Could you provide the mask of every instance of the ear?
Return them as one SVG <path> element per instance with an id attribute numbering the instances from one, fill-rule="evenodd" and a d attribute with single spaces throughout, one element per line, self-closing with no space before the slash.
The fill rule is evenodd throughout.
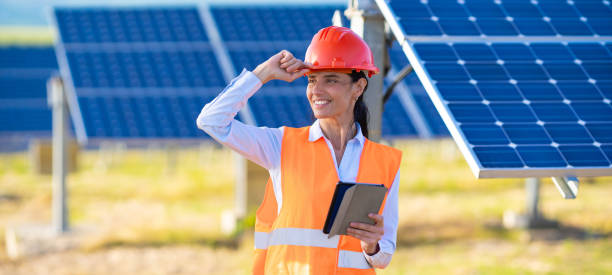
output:
<path id="1" fill-rule="evenodd" d="M 360 78 L 357 82 L 353 83 L 353 89 L 352 93 L 354 100 L 355 100 L 365 92 L 364 90 L 365 90 L 367 84 L 367 80 L 363 78 Z"/>

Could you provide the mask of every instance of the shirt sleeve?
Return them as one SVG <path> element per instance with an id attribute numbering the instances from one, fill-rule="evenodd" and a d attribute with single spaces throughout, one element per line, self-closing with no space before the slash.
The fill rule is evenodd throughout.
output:
<path id="1" fill-rule="evenodd" d="M 380 248 L 379 252 L 371 256 L 364 252 L 366 259 L 374 268 L 385 268 L 390 262 L 396 247 L 396 242 L 398 222 L 398 197 L 399 187 L 400 171 L 398 169 L 387 198 L 383 212 L 384 226 L 384 233 L 379 243 Z"/>
<path id="2" fill-rule="evenodd" d="M 245 106 L 249 98 L 261 88 L 262 84 L 258 77 L 249 71 L 243 70 L 239 76 L 233 79 L 227 87 L 212 101 L 204 106 L 196 121 L 198 128 L 204 131 L 213 138 L 222 144 L 232 149 L 248 159 L 267 169 L 271 169 L 280 165 L 280 152 L 283 132 L 283 128 L 276 128 L 258 127 L 245 124 L 235 119 L 236 114 Z"/>

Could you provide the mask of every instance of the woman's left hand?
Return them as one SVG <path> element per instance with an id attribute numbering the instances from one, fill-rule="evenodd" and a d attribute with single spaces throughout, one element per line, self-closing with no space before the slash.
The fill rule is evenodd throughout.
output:
<path id="1" fill-rule="evenodd" d="M 381 239 L 384 233 L 383 224 L 384 226 L 384 221 L 383 216 L 377 214 L 371 213 L 367 216 L 376 223 L 373 225 L 363 223 L 353 222 L 350 223 L 350 226 L 347 230 L 348 235 L 352 236 L 360 240 L 361 240 L 361 246 L 364 252 L 365 252 L 369 255 L 373 255 L 377 253 L 380 249 L 378 245 L 379 240 Z"/>

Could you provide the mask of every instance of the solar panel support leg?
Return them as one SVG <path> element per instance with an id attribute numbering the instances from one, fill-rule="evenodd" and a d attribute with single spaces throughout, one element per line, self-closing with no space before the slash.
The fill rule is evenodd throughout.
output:
<path id="1" fill-rule="evenodd" d="M 409 64 L 408 64 L 399 72 L 398 72 L 393 81 L 386 90 L 384 94 L 383 100 L 383 104 L 386 103 L 391 96 L 394 90 L 395 86 L 401 82 L 408 75 L 413 72 L 413 67 Z"/>
<path id="2" fill-rule="evenodd" d="M 537 220 L 540 216 L 539 209 L 539 200 L 540 186 L 540 182 L 538 178 L 526 178 L 526 191 L 527 195 L 526 206 L 526 216 L 528 217 L 528 221 L 533 221 Z"/>
<path id="3" fill-rule="evenodd" d="M 527 205 L 526 213 L 523 218 L 524 220 L 522 226 L 518 227 L 529 228 L 554 228 L 558 227 L 558 222 L 556 221 L 545 218 L 539 211 L 540 178 L 527 178 L 526 181 L 527 201 Z"/>
<path id="4" fill-rule="evenodd" d="M 239 220 L 245 217 L 248 211 L 247 206 L 247 175 L 247 160 L 243 157 L 237 153 L 233 152 L 232 154 L 234 159 L 236 180 L 235 184 L 235 219 Z"/>
<path id="5" fill-rule="evenodd" d="M 540 212 L 539 207 L 540 179 L 536 178 L 527 178 L 525 187 L 526 189 L 526 212 L 523 214 L 519 214 L 512 211 L 507 211 L 504 213 L 503 222 L 505 227 L 510 228 L 531 229 L 552 228 L 556 228 L 560 224 L 556 221 L 545 218 Z"/>
<path id="6" fill-rule="evenodd" d="M 372 51 L 376 67 L 381 69 L 386 68 L 388 45 L 386 42 L 387 36 L 385 30 L 385 20 L 374 0 L 349 0 L 348 7 L 344 14 L 350 19 L 350 28 L 364 39 Z M 383 83 L 384 77 L 383 73 L 379 73 L 370 78 L 368 85 L 368 91 L 364 95 L 364 102 L 368 108 L 370 114 L 368 127 L 370 140 L 377 141 L 381 140 L 382 130 L 383 98 L 383 92 L 384 88 Z"/>
<path id="7" fill-rule="evenodd" d="M 579 183 L 578 179 L 575 177 L 552 177 L 552 179 L 554 183 L 564 199 L 575 199 L 577 196 L 578 191 Z"/>
<path id="8" fill-rule="evenodd" d="M 63 82 L 60 77 L 53 77 L 47 82 L 48 97 L 49 103 L 52 108 L 52 191 L 53 195 L 52 204 L 52 217 L 53 229 L 56 234 L 62 234 L 69 230 L 67 202 L 66 178 L 67 170 L 67 155 L 68 133 L 68 107 Z"/>

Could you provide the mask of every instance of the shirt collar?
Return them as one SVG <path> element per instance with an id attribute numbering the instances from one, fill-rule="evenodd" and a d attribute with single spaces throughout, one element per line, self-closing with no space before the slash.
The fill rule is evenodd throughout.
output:
<path id="1" fill-rule="evenodd" d="M 320 126 L 320 121 L 317 119 L 311 126 L 309 130 L 309 141 L 312 142 L 324 137 L 322 130 Z M 361 145 L 365 143 L 365 138 L 362 133 L 360 125 L 358 122 L 355 122 L 356 128 L 357 128 L 357 132 L 355 136 L 350 141 L 356 139 Z"/>

